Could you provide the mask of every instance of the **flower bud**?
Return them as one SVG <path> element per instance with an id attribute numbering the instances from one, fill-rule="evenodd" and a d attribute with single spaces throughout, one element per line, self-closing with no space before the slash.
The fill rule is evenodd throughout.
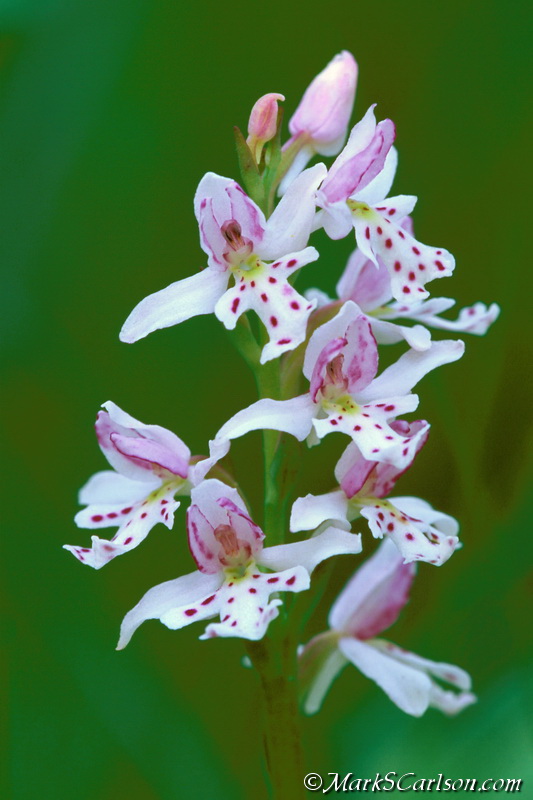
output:
<path id="1" fill-rule="evenodd" d="M 275 136 L 277 129 L 278 107 L 278 101 L 285 99 L 283 95 L 276 93 L 270 93 L 259 98 L 252 108 L 248 125 L 248 135 L 247 142 L 258 163 L 260 159 L 262 149 L 265 143 L 269 141 Z"/>
<path id="2" fill-rule="evenodd" d="M 356 62 L 349 51 L 343 51 L 335 57 L 317 77 L 310 84 L 289 124 L 289 130 L 293 137 L 304 135 L 310 140 L 314 151 L 320 154 L 330 156 L 339 153 L 345 139 L 354 101 L 358 69 Z"/>

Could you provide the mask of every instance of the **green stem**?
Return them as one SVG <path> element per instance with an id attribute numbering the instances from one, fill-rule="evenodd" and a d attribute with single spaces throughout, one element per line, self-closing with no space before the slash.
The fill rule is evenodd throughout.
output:
<path id="1" fill-rule="evenodd" d="M 300 800 L 306 797 L 303 781 L 305 773 L 299 721 L 295 646 L 286 638 L 276 641 L 263 640 L 258 642 L 247 642 L 248 655 L 258 672 L 262 687 L 265 756 L 271 783 L 271 795 L 274 800 Z"/>

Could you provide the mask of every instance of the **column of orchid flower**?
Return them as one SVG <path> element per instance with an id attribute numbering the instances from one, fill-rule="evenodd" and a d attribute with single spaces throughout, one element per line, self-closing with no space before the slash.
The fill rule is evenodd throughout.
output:
<path id="1" fill-rule="evenodd" d="M 281 94 L 260 97 L 251 113 L 247 140 L 236 128 L 236 142 L 244 189 L 233 180 L 208 172 L 201 180 L 193 203 L 208 268 L 143 299 L 125 322 L 120 338 L 128 343 L 197 315 L 212 313 L 233 333 L 235 344 L 255 373 L 261 398 L 226 422 L 210 442 L 208 458 L 193 457 L 185 443 L 165 428 L 141 423 L 108 401 L 95 422 L 98 442 L 112 469 L 95 474 L 81 491 L 77 525 L 96 529 L 91 548 L 67 546 L 81 562 L 97 568 L 139 545 L 158 521 L 172 529 L 179 498 L 191 497 L 187 515 L 188 544 L 197 569 L 149 590 L 123 620 L 118 649 L 124 648 L 143 621 L 157 618 L 171 630 L 210 619 L 200 638 L 241 637 L 260 676 L 265 698 L 266 754 L 274 796 L 296 798 L 303 795 L 303 770 L 297 722 L 298 695 L 306 713 L 317 711 L 334 677 L 349 662 L 378 684 L 400 709 L 419 717 L 430 705 L 452 714 L 474 701 L 468 675 L 457 667 L 424 659 L 376 637 L 394 622 L 407 601 L 417 561 L 442 565 L 459 546 L 457 521 L 415 497 L 389 497 L 393 487 L 427 441 L 429 425 L 425 420 L 406 421 L 401 417 L 416 410 L 420 398 L 411 391 L 426 373 L 463 356 L 464 343 L 452 340 L 433 341 L 428 327 L 482 334 L 497 317 L 499 307 L 478 303 L 462 311 L 455 322 L 439 316 L 455 302 L 445 297 L 428 300 L 427 281 L 451 275 L 455 259 L 445 248 L 425 245 L 415 239 L 410 216 L 417 198 L 405 195 L 388 196 L 396 170 L 395 129 L 390 119 L 376 123 L 373 105 L 347 136 L 358 71 L 352 55 L 343 51 L 311 83 L 289 124 L 290 139 L 281 147 Z M 328 629 L 301 647 L 303 610 L 282 597 L 316 588 L 311 576 L 316 566 L 335 555 L 361 552 L 363 519 L 381 545 L 357 571 L 331 608 Z M 293 488 L 289 463 L 291 441 L 315 444 L 334 431 L 350 439 L 334 471 L 336 487 L 324 494 L 297 498 L 289 511 Z M 263 533 L 238 491 L 238 475 L 228 475 L 217 463 L 227 454 L 232 440 L 256 429 L 264 432 L 265 505 Z M 308 239 L 320 227 L 334 240 L 355 232 L 357 246 L 338 282 L 335 299 L 317 289 L 301 294 L 293 287 L 297 271 L 320 257 Z M 378 375 L 378 346 L 404 341 L 409 349 Z M 337 156 L 328 169 L 321 163 L 306 167 L 314 155 Z M 262 324 L 258 342 L 246 314 L 253 310 Z M 103 527 L 119 528 L 109 541 L 97 535 Z M 308 534 L 288 544 L 288 532 Z"/>

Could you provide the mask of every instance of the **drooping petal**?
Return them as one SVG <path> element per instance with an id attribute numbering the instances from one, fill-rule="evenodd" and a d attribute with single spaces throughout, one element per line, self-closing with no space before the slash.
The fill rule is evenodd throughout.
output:
<path id="1" fill-rule="evenodd" d="M 432 684 L 428 676 L 424 673 L 409 667 L 389 657 L 373 646 L 373 642 L 362 642 L 352 638 L 341 638 L 339 642 L 339 648 L 345 657 L 350 661 L 367 677 L 375 682 L 401 710 L 415 717 L 421 716 L 429 706 Z"/>
<path id="2" fill-rule="evenodd" d="M 416 498 L 394 498 L 389 501 L 378 500 L 371 506 L 364 506 L 361 510 L 361 515 L 367 519 L 372 533 L 377 539 L 386 535 L 393 541 L 406 563 L 420 560 L 440 566 L 451 556 L 460 543 L 457 536 L 458 525 L 456 521 L 447 515 L 437 512 L 428 504 Z M 417 517 L 411 516 L 408 511 L 411 501 L 418 501 L 414 506 L 418 511 Z M 433 522 L 441 525 L 444 530 L 440 530 Z"/>
<path id="3" fill-rule="evenodd" d="M 358 398 L 359 402 L 369 402 L 394 393 L 398 395 L 407 394 L 428 373 L 439 366 L 459 360 L 464 352 L 464 345 L 462 341 L 443 340 L 438 342 L 433 342 L 430 348 L 424 351 L 411 350 L 403 355 L 393 364 L 387 368 L 367 387 L 360 394 Z"/>
<path id="4" fill-rule="evenodd" d="M 215 439 L 210 442 L 210 452 L 213 457 L 220 458 L 228 452 L 230 440 L 240 437 L 253 430 L 270 429 L 281 431 L 294 435 L 299 441 L 303 441 L 311 430 L 315 406 L 308 393 L 288 400 L 279 401 L 266 398 L 258 401 L 247 408 L 240 411 L 227 421 L 217 433 Z"/>
<path id="5" fill-rule="evenodd" d="M 389 642 L 383 642 L 379 644 L 380 648 L 384 650 L 392 657 L 401 662 L 418 669 L 422 670 L 444 682 L 464 691 L 469 691 L 472 687 L 472 681 L 470 675 L 464 670 L 456 666 L 445 663 L 437 662 L 421 657 L 414 653 L 405 650 Z"/>
<path id="6" fill-rule="evenodd" d="M 446 249 L 432 247 L 422 244 L 383 213 L 358 200 L 350 203 L 358 246 L 378 265 L 378 256 L 390 272 L 393 297 L 407 304 L 423 299 L 429 295 L 423 286 L 430 280 L 451 275 L 455 266 L 455 259 Z"/>
<path id="7" fill-rule="evenodd" d="M 213 607 L 215 596 L 209 603 L 205 602 L 218 591 L 222 581 L 220 575 L 207 575 L 197 571 L 155 586 L 146 593 L 136 606 L 127 613 L 122 623 L 117 649 L 121 650 L 128 644 L 133 634 L 142 623 L 150 619 L 160 619 L 167 627 L 175 629 L 191 623 L 201 618 L 199 609 L 203 609 L 203 617 L 216 615 L 217 609 Z M 171 616 L 166 622 L 167 615 L 184 608 L 182 615 L 176 614 L 176 620 Z M 196 608 L 196 614 L 187 614 L 186 610 Z M 183 624 L 173 624 L 179 620 Z"/>
<path id="8" fill-rule="evenodd" d="M 92 548 L 66 545 L 64 547 L 83 563 L 98 569 L 116 557 L 137 547 L 159 521 L 171 530 L 174 520 L 174 513 L 181 503 L 173 498 L 175 494 L 187 486 L 182 482 L 169 482 L 145 495 L 143 499 L 125 506 L 121 504 L 92 504 L 76 514 L 75 521 L 78 527 L 94 529 L 118 526 L 118 531 L 110 541 L 92 535 Z"/>
<path id="9" fill-rule="evenodd" d="M 336 677 L 348 662 L 337 646 L 336 638 L 329 631 L 315 637 L 305 645 L 298 657 L 298 674 L 300 690 L 304 697 L 304 711 L 308 714 L 313 714 L 318 712 L 329 689 Z"/>
<path id="10" fill-rule="evenodd" d="M 209 624 L 200 639 L 207 639 L 217 637 L 239 637 L 257 641 L 264 636 L 270 622 L 279 615 L 277 608 L 283 602 L 279 599 L 269 600 L 271 594 L 281 591 L 299 592 L 308 589 L 310 584 L 309 576 L 304 568 L 298 567 L 275 574 L 265 574 L 252 567 L 245 577 L 238 579 L 225 581 L 218 593 L 221 622 Z"/>
<path id="11" fill-rule="evenodd" d="M 347 520 L 348 505 L 345 493 L 338 489 L 325 494 L 317 495 L 308 494 L 296 500 L 292 507 L 290 521 L 290 532 L 297 532 L 307 530 L 313 530 L 327 520 Z"/>
<path id="12" fill-rule="evenodd" d="M 438 679 L 454 687 L 458 691 L 450 691 L 442 688 L 431 679 L 430 705 L 449 715 L 455 715 L 470 704 L 476 702 L 477 698 L 470 692 L 471 686 L 471 678 L 465 671 L 454 665 L 436 662 L 426 659 L 386 641 L 376 640 L 373 644 L 379 650 L 397 661 Z"/>
<path id="13" fill-rule="evenodd" d="M 332 606 L 329 617 L 329 624 L 332 629 L 363 639 L 373 638 L 394 623 L 408 600 L 408 595 L 415 573 L 415 566 L 405 565 L 401 556 L 391 542 L 385 540 L 371 557 L 360 566 Z"/>
<path id="14" fill-rule="evenodd" d="M 241 276 L 234 286 L 226 291 L 217 304 L 215 314 L 229 330 L 235 328 L 238 319 L 243 312 L 254 309 L 267 329 L 270 340 L 263 349 L 261 357 L 261 364 L 297 347 L 305 339 L 307 323 L 309 316 L 315 307 L 316 302 L 306 300 L 290 285 L 288 278 L 301 267 L 317 259 L 319 254 L 314 248 L 310 247 L 300 252 L 291 253 L 271 264 L 262 264 L 248 272 L 242 271 Z"/>
<path id="15" fill-rule="evenodd" d="M 265 548 L 260 557 L 260 563 L 274 570 L 282 570 L 299 565 L 304 567 L 310 575 L 317 565 L 323 561 L 335 555 L 360 553 L 362 549 L 361 538 L 359 534 L 349 533 L 339 528 L 330 527 L 322 533 L 307 540 Z"/>
<path id="16" fill-rule="evenodd" d="M 131 343 L 143 338 L 153 331 L 178 324 L 195 316 L 213 313 L 217 302 L 226 289 L 229 273 L 212 268 L 208 268 L 191 276 L 173 283 L 167 287 L 144 298 L 132 311 L 121 329 L 120 336 L 121 341 Z"/>
<path id="17" fill-rule="evenodd" d="M 314 219 L 316 203 L 316 192 L 327 172 L 325 164 L 318 164 L 301 173 L 291 184 L 281 200 L 268 220 L 263 240 L 256 251 L 260 258 L 264 260 L 274 260 L 287 254 L 302 250 L 306 247 L 310 236 Z"/>

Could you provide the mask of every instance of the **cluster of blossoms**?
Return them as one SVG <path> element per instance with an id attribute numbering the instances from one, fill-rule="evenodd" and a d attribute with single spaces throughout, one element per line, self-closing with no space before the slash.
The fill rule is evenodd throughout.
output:
<path id="1" fill-rule="evenodd" d="M 465 344 L 456 340 L 432 340 L 431 329 L 484 334 L 500 309 L 478 303 L 462 310 L 455 321 L 439 316 L 455 303 L 450 298 L 428 298 L 427 283 L 451 275 L 456 262 L 446 249 L 423 244 L 414 237 L 411 216 L 417 198 L 407 195 L 389 196 L 396 170 L 395 127 L 391 120 L 376 121 L 374 105 L 348 133 L 356 86 L 357 66 L 351 54 L 343 51 L 310 84 L 289 124 L 290 138 L 281 145 L 281 94 L 260 97 L 251 112 L 247 140 L 237 129 L 236 138 L 244 189 L 234 180 L 209 172 L 201 179 L 193 203 L 208 267 L 143 299 L 127 318 L 119 337 L 128 343 L 198 315 L 214 313 L 228 330 L 238 329 L 237 345 L 260 379 L 265 369 L 275 370 L 277 396 L 264 391 L 259 400 L 228 419 L 209 443 L 209 457 L 193 456 L 183 440 L 165 428 L 141 423 L 109 401 L 96 417 L 97 440 L 112 469 L 95 474 L 81 491 L 77 526 L 95 529 L 91 547 L 66 546 L 82 563 L 98 568 L 139 545 L 159 521 L 171 529 L 181 498 L 190 498 L 186 525 L 190 552 L 198 569 L 150 589 L 123 620 L 118 649 L 125 647 L 141 623 L 157 618 L 171 630 L 208 620 L 200 638 L 239 637 L 255 642 L 265 637 L 273 620 L 290 616 L 282 601 L 286 592 L 301 593 L 313 588 L 312 573 L 320 563 L 336 555 L 358 555 L 363 549 L 364 523 L 381 543 L 340 593 L 329 614 L 330 629 L 307 642 L 296 641 L 303 706 L 308 713 L 317 711 L 333 678 L 348 661 L 377 683 L 400 709 L 419 717 L 430 705 L 452 714 L 474 701 L 468 675 L 457 667 L 427 660 L 376 637 L 393 623 L 406 603 L 419 561 L 442 566 L 459 546 L 457 521 L 416 497 L 390 496 L 398 479 L 413 463 L 428 438 L 429 422 L 402 418 L 416 410 L 420 399 L 412 390 L 429 371 L 461 358 Z M 324 494 L 295 497 L 288 520 L 282 511 L 293 487 L 274 483 L 282 473 L 272 465 L 283 457 L 287 434 L 314 447 L 330 432 L 349 438 Z M 256 523 L 238 488 L 238 478 L 219 466 L 234 440 L 253 430 L 269 431 L 266 483 L 272 513 L 266 515 L 264 532 Z M 357 246 L 340 277 L 333 299 L 317 288 L 299 293 L 294 284 L 299 270 L 320 257 L 308 240 L 320 228 L 334 241 L 355 232 Z M 396 362 L 379 372 L 378 345 L 404 342 L 406 350 Z M 322 163 L 306 166 L 317 155 L 336 158 L 328 168 Z M 256 337 L 246 315 L 252 310 L 260 320 Z M 100 537 L 104 527 L 119 528 L 110 540 Z"/>

